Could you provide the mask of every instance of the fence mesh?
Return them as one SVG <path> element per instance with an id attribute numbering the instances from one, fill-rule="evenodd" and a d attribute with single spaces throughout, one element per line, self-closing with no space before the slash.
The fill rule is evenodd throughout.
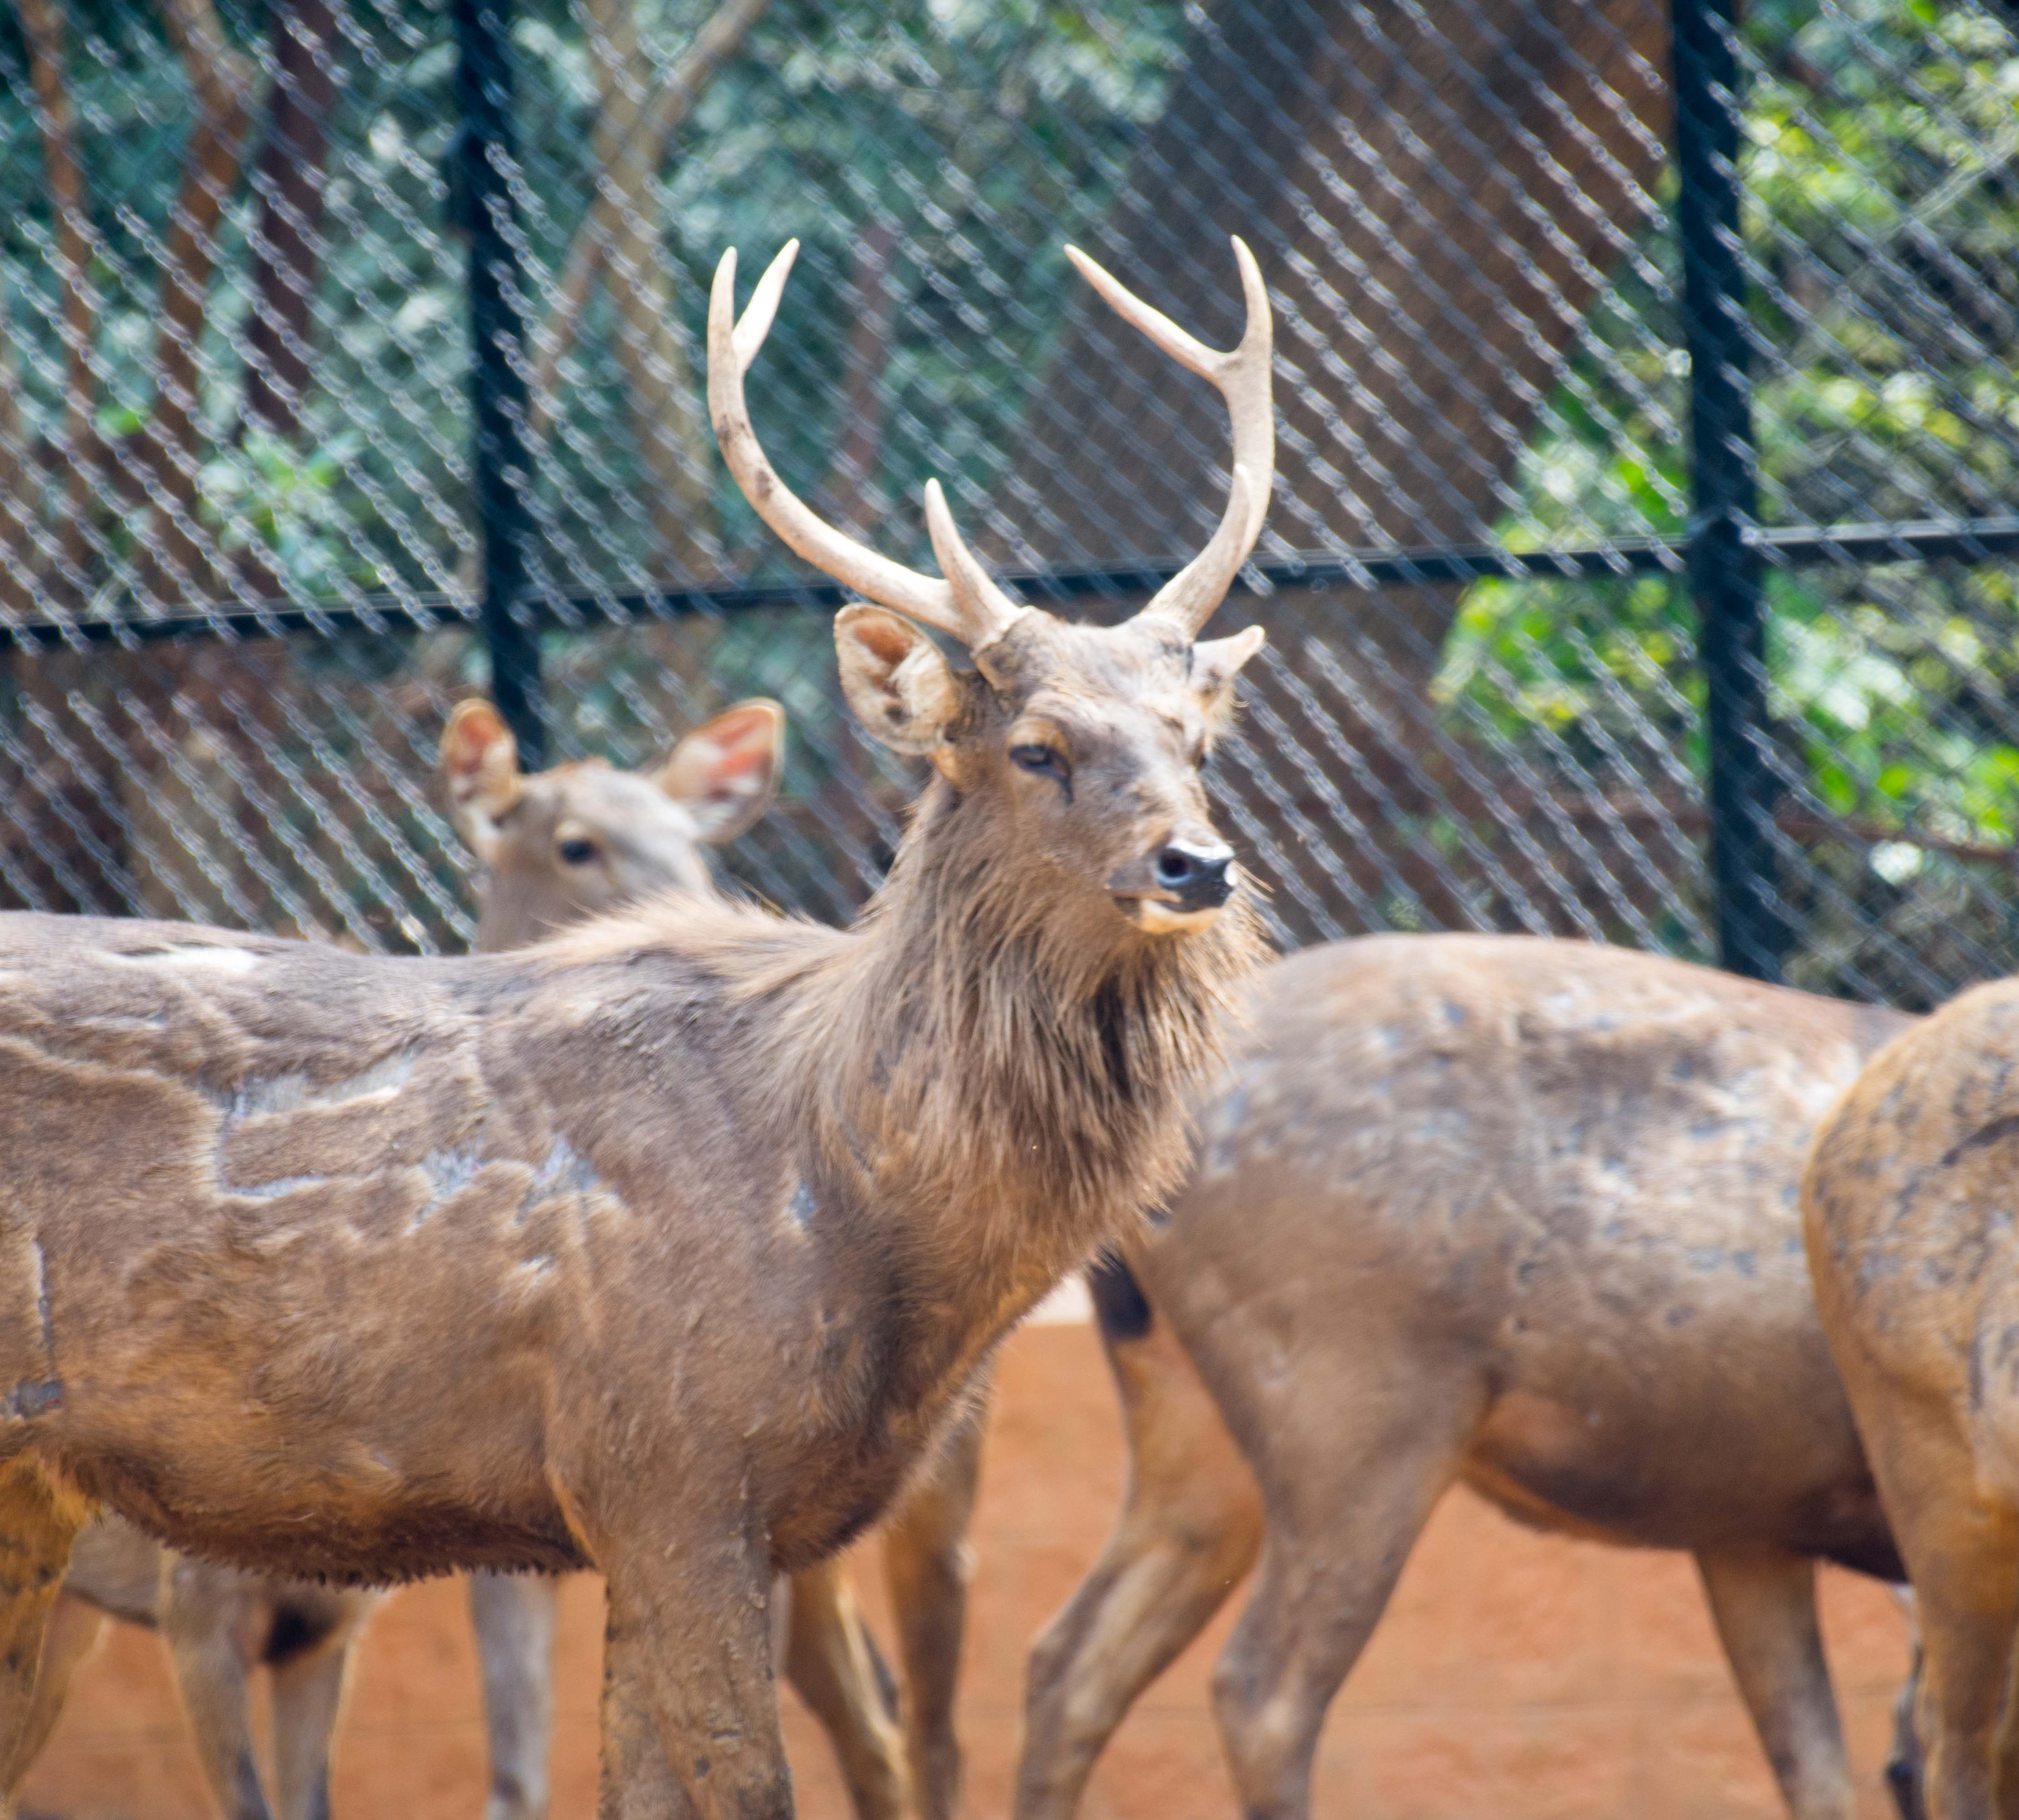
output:
<path id="1" fill-rule="evenodd" d="M 1226 495 L 1220 403 L 1090 300 L 1062 256 L 1075 241 L 1209 340 L 1238 331 L 1231 231 L 1256 248 L 1277 309 L 1280 475 L 1263 546 L 1225 618 L 1270 631 L 1213 785 L 1289 944 L 1376 928 L 1531 930 L 1716 958 L 1701 618 L 1684 571 L 1694 504 L 1669 6 L 1662 0 L 1117 0 L 1073 9 L 1017 0 L 517 0 L 510 17 L 516 155 L 507 172 L 528 463 L 517 472 L 549 754 L 639 763 L 723 701 L 767 692 L 788 708 L 793 752 L 779 810 L 727 855 L 736 875 L 772 900 L 839 918 L 874 889 L 916 777 L 858 736 L 839 700 L 825 607 L 726 479 L 707 427 L 698 352 L 708 277 L 727 245 L 752 262 L 796 235 L 804 251 L 750 393 L 768 450 L 792 486 L 893 556 L 929 566 L 919 489 L 937 473 L 978 548 L 1033 600 L 1107 616 L 1205 540 Z M 470 386 L 469 251 L 451 17 L 420 0 L 20 0 L 0 30 L 0 621 L 13 635 L 0 699 L 0 898 L 24 907 L 195 917 L 407 951 L 458 948 L 471 932 L 469 871 L 431 778 L 449 705 L 488 680 Z M 1992 0 L 1752 0 L 1737 29 L 1740 258 L 1764 572 L 1773 877 L 1796 984 L 1918 1006 L 2019 960 L 2010 875 L 2019 782 L 2014 476 L 2019 422 L 2019 13 Z"/>

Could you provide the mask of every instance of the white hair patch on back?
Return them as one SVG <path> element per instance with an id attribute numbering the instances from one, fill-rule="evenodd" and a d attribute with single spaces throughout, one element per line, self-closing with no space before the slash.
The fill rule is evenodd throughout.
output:
<path id="1" fill-rule="evenodd" d="M 241 975 L 251 972 L 265 957 L 252 951 L 227 945 L 193 945 L 114 954 L 108 957 L 118 963 L 158 968 L 181 968 L 206 970 Z"/>

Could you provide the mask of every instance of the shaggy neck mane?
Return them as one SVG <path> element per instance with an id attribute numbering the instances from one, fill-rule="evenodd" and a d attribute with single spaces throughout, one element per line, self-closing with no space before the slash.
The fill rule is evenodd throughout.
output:
<path id="1" fill-rule="evenodd" d="M 1054 1282 L 1176 1188 L 1190 1160 L 1187 1111 L 1194 1091 L 1220 1060 L 1226 1016 L 1262 951 L 1252 911 L 1238 897 L 1203 931 L 1162 938 L 1137 934 L 1104 897 L 1004 842 L 991 807 L 937 780 L 923 797 L 886 883 L 845 945 L 779 1026 L 792 1054 L 803 1030 L 821 1060 L 800 1076 L 800 1108 L 829 1167 L 853 1176 L 908 1233 L 905 1289 L 919 1314 L 913 1390 L 965 1372 Z"/>
<path id="2" fill-rule="evenodd" d="M 901 1248 L 905 1296 L 944 1340 L 921 1347 L 929 1376 L 989 1343 L 1063 1275 L 1176 1188 L 1189 1159 L 1187 1106 L 1222 1053 L 1224 1017 L 1263 952 L 1254 914 L 1239 895 L 1202 931 L 1164 937 L 1138 934 L 1104 897 L 1004 843 L 991 807 L 937 779 L 921 801 L 884 887 L 847 934 L 726 907 L 704 934 L 691 902 L 646 938 L 686 952 L 716 973 L 749 1019 L 750 1062 L 786 1115 L 788 1141 L 810 1145 L 814 1168 L 830 1183 L 849 1184 L 905 1239 Z M 623 933 L 608 924 L 554 944 L 556 959 L 611 952 Z"/>
<path id="3" fill-rule="evenodd" d="M 820 1084 L 823 1107 L 865 1135 L 875 1129 L 891 1162 L 902 1159 L 903 1193 L 923 1193 L 944 1213 L 950 1242 L 963 1249 L 1056 1237 L 1066 1268 L 1173 1188 L 1187 1160 L 1184 1108 L 1191 1091 L 1220 1059 L 1224 1015 L 1261 952 L 1252 912 L 1238 900 L 1204 931 L 1174 937 L 1144 937 L 1125 923 L 1107 900 L 1004 845 L 988 807 L 937 781 L 923 799 L 886 885 L 858 925 L 849 961 L 820 992 L 832 1073 Z"/>

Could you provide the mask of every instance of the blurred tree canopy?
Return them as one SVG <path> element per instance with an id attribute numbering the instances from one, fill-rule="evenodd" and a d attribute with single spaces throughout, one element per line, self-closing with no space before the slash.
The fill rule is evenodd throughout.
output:
<path id="1" fill-rule="evenodd" d="M 845 515 L 880 514 L 932 469 L 956 489 L 991 478 L 1061 319 L 1062 245 L 1099 216 L 1125 169 L 1130 137 L 1161 111 L 1184 42 L 1176 0 L 1125 0 L 1093 10 L 1025 0 L 919 0 L 904 6 L 783 0 L 528 0 L 515 8 L 522 217 L 535 286 L 528 299 L 542 461 L 539 504 L 549 544 L 633 586 L 710 572 L 724 547 L 719 517 L 745 509 L 716 479 L 692 372 L 708 278 L 724 245 L 764 257 L 789 234 L 804 242 L 793 305 L 767 357 L 767 379 L 790 400 L 774 438 L 781 467 Z M 13 379 L 0 451 L 55 492 L 38 517 L 82 520 L 89 543 L 37 570 L 74 611 L 107 591 L 157 600 L 277 585 L 314 593 L 450 584 L 466 560 L 464 256 L 447 223 L 455 54 L 437 9 L 400 0 L 32 0 L 0 24 L 0 343 Z M 165 521 L 204 544 L 172 577 L 147 572 L 134 511 L 167 488 L 177 499 Z M 317 380 L 277 410 L 263 375 L 306 341 Z M 179 412 L 174 455 L 147 471 L 132 454 Z M 181 292 L 202 302 L 187 322 L 163 317 Z"/>
<path id="2" fill-rule="evenodd" d="M 1759 0 L 1745 10 L 1743 51 L 1749 83 L 1742 147 L 1762 518 L 1777 527 L 2012 514 L 2019 461 L 2019 39 L 2010 9 L 1934 0 Z M 1810 984 L 1916 1001 L 1927 980 L 1905 955 L 1948 946 L 1952 978 L 1972 977 L 2013 934 L 2009 849 L 2019 833 L 2019 575 L 2007 563 L 1770 569 L 1768 659 L 1788 798 L 1783 883 L 1807 931 L 1796 971 Z M 1469 589 L 1434 688 L 1447 714 L 1489 723 L 1545 767 L 1564 770 L 1615 741 L 1665 746 L 1705 770 L 1693 608 L 1680 580 L 1641 575 L 1594 583 L 1486 582 Z M 1506 533 L 1515 546 L 1684 528 L 1687 504 L 1679 273 L 1665 240 L 1644 248 L 1655 281 L 1626 271 L 1592 317 L 1576 387 L 1565 387 L 1557 428 L 1533 440 Z"/>

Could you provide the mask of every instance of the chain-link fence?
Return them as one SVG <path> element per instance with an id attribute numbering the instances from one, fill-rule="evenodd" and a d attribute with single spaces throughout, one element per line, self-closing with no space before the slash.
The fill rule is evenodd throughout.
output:
<path id="1" fill-rule="evenodd" d="M 1075 241 L 1208 339 L 1232 339 L 1239 303 L 1227 234 L 1255 246 L 1278 313 L 1279 477 L 1264 543 L 1223 620 L 1270 630 L 1216 788 L 1289 943 L 1379 927 L 1522 929 L 1616 939 L 1912 1006 L 2015 964 L 2012 843 L 2019 811 L 2019 13 L 2003 0 L 16 0 L 0 46 L 0 621 L 13 634 L 0 705 L 0 897 L 34 908 L 190 916 L 412 950 L 467 940 L 468 864 L 433 793 L 433 744 L 453 698 L 495 686 L 528 746 L 636 763 L 723 699 L 777 694 L 795 732 L 784 799 L 730 863 L 767 896 L 838 918 L 873 889 L 915 778 L 857 736 L 836 695 L 825 585 L 796 569 L 726 480 L 706 426 L 698 344 L 709 274 L 727 245 L 759 261 L 794 234 L 805 250 L 750 392 L 773 459 L 824 513 L 923 565 L 919 485 L 937 473 L 985 557 L 1035 600 L 1118 613 L 1205 539 L 1225 493 L 1218 403 L 1090 302 L 1061 255 Z"/>

